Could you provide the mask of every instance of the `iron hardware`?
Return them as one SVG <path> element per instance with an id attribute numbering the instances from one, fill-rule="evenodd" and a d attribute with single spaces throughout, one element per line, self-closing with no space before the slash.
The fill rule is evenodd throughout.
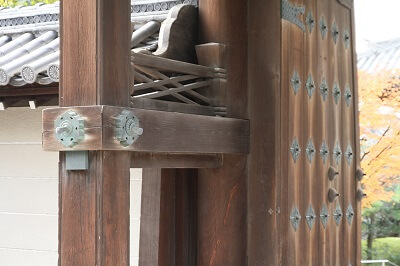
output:
<path id="1" fill-rule="evenodd" d="M 364 179 L 365 174 L 362 169 L 358 168 L 356 171 L 356 178 L 358 181 L 362 181 L 363 177 Z"/>
<path id="2" fill-rule="evenodd" d="M 334 148 L 333 154 L 336 164 L 338 165 L 340 164 L 340 160 L 342 155 L 342 152 L 340 147 L 339 142 L 337 142 Z"/>
<path id="3" fill-rule="evenodd" d="M 72 147 L 77 144 L 81 141 L 85 139 L 84 124 L 84 119 L 73 111 L 67 111 L 56 119 L 54 122 L 55 132 L 55 138 L 59 141 L 66 147 Z"/>
<path id="4" fill-rule="evenodd" d="M 364 193 L 362 189 L 358 189 L 356 193 L 356 197 L 358 201 L 360 201 L 366 196 L 368 195 Z"/>
<path id="5" fill-rule="evenodd" d="M 335 221 L 337 226 L 339 226 L 340 222 L 340 221 L 342 218 L 343 214 L 339 203 L 337 203 L 336 208 L 333 215 Z"/>
<path id="6" fill-rule="evenodd" d="M 346 160 L 347 158 L 347 163 L 350 165 L 352 161 L 353 157 L 353 152 L 350 144 L 349 144 L 345 152 Z"/>
<path id="7" fill-rule="evenodd" d="M 300 147 L 296 138 L 295 138 L 292 143 L 290 150 L 292 157 L 295 163 L 296 163 L 297 159 L 301 152 L 301 151 Z"/>
<path id="8" fill-rule="evenodd" d="M 334 188 L 330 188 L 328 191 L 328 199 L 330 202 L 334 202 L 336 198 L 340 196 L 340 195 Z"/>
<path id="9" fill-rule="evenodd" d="M 305 218 L 307 222 L 307 224 L 310 230 L 311 230 L 314 224 L 316 217 L 315 213 L 311 204 L 310 204 L 307 210 Z"/>
<path id="10" fill-rule="evenodd" d="M 295 69 L 292 79 L 291 77 L 291 82 L 295 95 L 297 95 L 297 93 L 301 86 L 301 81 L 298 73 Z"/>
<path id="11" fill-rule="evenodd" d="M 307 27 L 308 27 L 310 34 L 311 34 L 315 24 L 315 20 L 314 18 L 311 10 L 309 10 L 309 11 L 306 18 Z"/>
<path id="12" fill-rule="evenodd" d="M 312 139 L 310 138 L 307 145 L 306 150 L 307 157 L 310 163 L 311 163 L 315 154 L 315 148 L 313 144 Z"/>
<path id="13" fill-rule="evenodd" d="M 323 79 L 320 86 L 320 90 L 323 101 L 325 102 L 329 91 L 329 89 L 325 78 L 323 78 Z"/>
<path id="14" fill-rule="evenodd" d="M 346 50 L 349 46 L 350 42 L 350 35 L 348 31 L 346 30 L 344 30 L 343 35 L 343 39 Z"/>
<path id="15" fill-rule="evenodd" d="M 349 205 L 346 212 L 346 217 L 349 225 L 351 225 L 352 220 L 354 216 L 354 212 L 351 204 L 349 204 Z"/>
<path id="16" fill-rule="evenodd" d="M 324 140 L 321 146 L 320 151 L 320 152 L 323 162 L 324 165 L 326 161 L 329 153 L 329 150 L 325 140 Z"/>
<path id="17" fill-rule="evenodd" d="M 321 222 L 324 228 L 326 228 L 327 223 L 329 218 L 329 212 L 328 212 L 326 204 L 324 202 L 320 215 Z"/>
<path id="18" fill-rule="evenodd" d="M 347 84 L 345 90 L 344 95 L 345 101 L 347 105 L 347 107 L 350 107 L 351 102 L 352 98 L 352 94 L 349 86 Z"/>
<path id="19" fill-rule="evenodd" d="M 292 211 L 290 215 L 290 221 L 295 231 L 297 231 L 299 224 L 301 220 L 301 216 L 299 212 L 299 211 L 296 206 L 295 206 Z"/>
<path id="20" fill-rule="evenodd" d="M 121 145 L 126 146 L 128 146 L 134 143 L 143 132 L 143 130 L 139 125 L 139 121 L 137 117 L 130 111 L 125 110 L 121 112 L 121 114 L 116 118 L 115 129 L 115 138 L 120 141 Z"/>
<path id="21" fill-rule="evenodd" d="M 281 5 L 281 14 L 282 18 L 296 25 L 300 28 L 305 32 L 306 28 L 303 22 L 299 17 L 299 15 L 304 15 L 305 11 L 305 6 L 295 6 L 291 4 L 288 0 L 282 0 Z"/>
<path id="22" fill-rule="evenodd" d="M 334 41 L 335 45 L 336 44 L 339 36 L 339 32 L 338 28 L 336 24 L 336 22 L 334 22 L 332 26 L 332 37 Z"/>
<path id="23" fill-rule="evenodd" d="M 313 94 L 315 90 L 315 84 L 311 74 L 309 74 L 306 84 L 307 94 L 308 92 L 309 98 L 310 99 L 311 99 Z"/>
<path id="24" fill-rule="evenodd" d="M 335 82 L 332 93 L 333 93 L 334 100 L 336 104 L 336 106 L 339 102 L 341 94 L 341 92 L 338 84 Z"/>
<path id="25" fill-rule="evenodd" d="M 330 166 L 328 170 L 328 177 L 330 181 L 333 181 L 339 174 L 339 173 L 334 167 Z"/>
<path id="26" fill-rule="evenodd" d="M 319 23 L 319 27 L 321 34 L 322 40 L 324 40 L 326 36 L 328 29 L 328 27 L 325 20 L 324 16 L 322 16 Z"/>

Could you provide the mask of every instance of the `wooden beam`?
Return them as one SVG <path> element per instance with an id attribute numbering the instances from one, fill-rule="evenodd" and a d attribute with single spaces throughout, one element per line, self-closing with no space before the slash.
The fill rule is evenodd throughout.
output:
<path id="1" fill-rule="evenodd" d="M 136 152 L 132 154 L 131 161 L 131 168 L 221 168 L 223 161 L 222 155 L 207 155 L 175 154 L 164 154 L 142 153 L 136 153 Z"/>
<path id="2" fill-rule="evenodd" d="M 126 152 L 102 151 L 94 150 L 89 152 L 89 171 L 66 171 L 66 152 L 60 152 L 59 191 L 59 265 L 129 265 L 129 207 L 130 197 L 129 182 L 130 154 Z M 71 0 L 62 0 L 60 13 L 61 19 L 60 27 L 61 33 L 61 61 L 60 106 L 84 106 L 100 104 L 129 107 L 130 69 L 130 1 L 87 0 L 83 1 Z"/>
<path id="3" fill-rule="evenodd" d="M 33 96 L 54 95 L 56 98 L 59 92 L 59 88 L 58 85 L 53 85 L 55 86 L 47 87 L 38 86 L 36 87 L 31 87 L 14 88 L 16 87 L 10 88 L 1 88 L 0 91 L 0 97 L 16 97 L 29 96 Z"/>
<path id="4" fill-rule="evenodd" d="M 49 151 L 97 150 L 134 151 L 139 152 L 162 153 L 220 154 L 228 154 L 235 153 L 248 154 L 249 124 L 248 120 L 205 116 L 179 113 L 164 112 L 149 110 L 108 106 L 92 106 L 90 107 L 75 107 L 47 109 L 43 111 L 43 149 Z M 72 148 L 66 147 L 55 139 L 54 122 L 58 116 L 71 109 L 85 119 L 85 139 Z M 143 134 L 131 145 L 124 147 L 115 137 L 115 119 L 124 110 L 132 111 L 139 121 L 140 126 L 143 130 Z"/>

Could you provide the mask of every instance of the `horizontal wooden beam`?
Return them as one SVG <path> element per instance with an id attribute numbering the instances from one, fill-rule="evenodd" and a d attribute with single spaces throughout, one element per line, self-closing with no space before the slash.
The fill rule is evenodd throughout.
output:
<path id="1" fill-rule="evenodd" d="M 206 154 L 249 154 L 249 121 L 247 120 L 216 117 L 149 110 L 98 105 L 96 106 L 55 108 L 43 110 L 43 149 L 47 151 L 97 150 L 132 151 L 150 153 Z M 72 148 L 68 148 L 55 139 L 54 120 L 67 111 L 74 111 L 85 120 L 85 139 Z M 115 136 L 115 121 L 124 109 L 130 111 L 138 118 L 143 133 L 136 142 L 126 147 L 122 146 Z"/>
<path id="2" fill-rule="evenodd" d="M 58 97 L 59 92 L 59 88 L 57 83 L 56 85 L 47 87 L 38 85 L 34 87 L 33 86 L 25 87 L 18 88 L 18 87 L 5 88 L 1 88 L 0 91 L 0 97 L 12 97 L 33 96 L 37 96 L 50 95 L 56 97 Z"/>
<path id="3" fill-rule="evenodd" d="M 218 168 L 222 167 L 223 159 L 222 155 L 203 155 L 181 154 L 166 154 L 144 153 L 139 153 L 133 152 L 131 159 L 131 168 Z"/>

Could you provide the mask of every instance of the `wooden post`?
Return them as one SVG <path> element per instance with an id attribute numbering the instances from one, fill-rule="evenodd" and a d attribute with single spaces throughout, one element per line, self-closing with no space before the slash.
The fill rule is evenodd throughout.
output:
<path id="1" fill-rule="evenodd" d="M 59 265 L 129 265 L 129 181 L 130 153 L 121 151 L 90 151 L 89 156 L 89 171 L 66 171 L 65 166 L 65 152 L 60 152 L 59 191 Z M 73 0 L 63 0 L 61 4 L 61 63 L 60 106 L 82 106 L 103 104 L 128 107 L 129 103 L 130 37 L 130 1 L 87 0 L 83 1 Z"/>

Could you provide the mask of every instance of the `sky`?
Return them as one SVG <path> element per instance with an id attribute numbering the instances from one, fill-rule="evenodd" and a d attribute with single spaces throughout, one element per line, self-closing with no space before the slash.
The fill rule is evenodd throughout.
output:
<path id="1" fill-rule="evenodd" d="M 365 51 L 368 47 L 368 41 L 377 42 L 383 41 L 396 38 L 400 38 L 400 0 L 355 0 L 355 13 L 356 35 L 356 46 L 358 53 Z"/>

